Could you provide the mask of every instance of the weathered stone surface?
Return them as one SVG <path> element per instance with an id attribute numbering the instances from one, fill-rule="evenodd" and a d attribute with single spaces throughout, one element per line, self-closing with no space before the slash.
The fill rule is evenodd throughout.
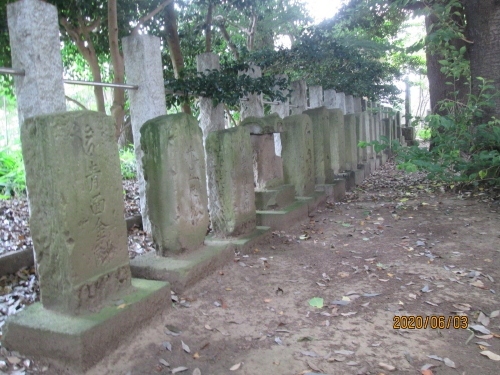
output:
<path id="1" fill-rule="evenodd" d="M 45 2 L 34 0 L 24 0 L 7 5 L 7 12 L 12 63 L 12 68 L 25 71 L 25 76 L 14 76 L 18 110 L 19 124 L 21 125 L 26 118 L 44 114 L 48 114 L 66 111 L 66 105 L 63 81 L 63 67 L 60 50 L 59 24 L 56 7 Z"/>
<path id="2" fill-rule="evenodd" d="M 292 105 L 291 110 L 292 115 L 302 114 L 307 108 L 307 83 L 303 80 L 299 80 L 291 83 L 291 97 L 290 104 Z"/>
<path id="3" fill-rule="evenodd" d="M 199 125 L 203 132 L 203 140 L 205 140 L 209 132 L 219 130 L 225 129 L 224 106 L 221 102 L 218 105 L 214 106 L 212 98 L 199 97 L 199 103 L 200 112 L 199 119 Z M 204 53 L 196 56 L 197 66 L 197 71 L 200 73 L 204 73 L 208 70 L 220 70 L 219 55 L 212 53 Z"/>
<path id="4" fill-rule="evenodd" d="M 290 93 L 289 92 L 288 90 L 284 90 L 282 93 L 284 97 L 287 97 L 284 102 L 282 102 L 279 104 L 272 104 L 271 107 L 271 113 L 276 113 L 282 118 L 288 117 L 290 115 L 289 98 L 286 96 Z M 278 79 L 287 79 L 288 81 L 288 76 L 286 75 L 276 75 L 275 78 Z M 278 90 L 278 86 L 273 89 Z"/>
<path id="5" fill-rule="evenodd" d="M 212 227 L 217 236 L 237 236 L 252 232 L 256 226 L 255 200 L 252 161 L 252 148 L 249 131 L 244 127 L 240 126 L 233 128 L 209 133 L 206 142 L 208 184 L 209 188 L 209 208 Z"/>
<path id="6" fill-rule="evenodd" d="M 305 115 L 295 115 L 284 118 L 285 132 L 281 134 L 283 148 L 282 152 L 283 162 L 283 171 L 285 183 L 295 185 L 296 195 L 301 196 L 311 196 L 314 192 L 314 175 L 313 152 L 313 137 L 311 120 L 309 116 Z"/>
<path id="7" fill-rule="evenodd" d="M 358 97 L 354 97 L 353 99 L 354 103 L 354 113 L 361 113 L 363 111 L 362 106 L 362 99 Z"/>
<path id="8" fill-rule="evenodd" d="M 356 143 L 359 144 L 359 142 L 366 142 L 365 123 L 364 124 L 365 118 L 365 114 L 361 112 L 355 114 L 356 120 Z M 365 148 L 359 147 L 357 147 L 357 152 L 358 164 L 362 164 L 365 161 L 367 157 L 366 152 L 366 146 Z"/>
<path id="9" fill-rule="evenodd" d="M 354 99 L 352 95 L 346 95 L 345 98 L 345 100 L 346 114 L 351 114 L 355 113 L 354 108 Z"/>
<path id="10" fill-rule="evenodd" d="M 346 164 L 345 168 L 349 171 L 353 171 L 357 170 L 357 163 L 358 165 L 357 156 L 356 128 L 356 116 L 353 114 L 349 114 L 344 116 L 345 130 L 345 134 Z"/>
<path id="11" fill-rule="evenodd" d="M 263 135 L 251 135 L 251 139 L 253 152 L 253 169 L 255 190 L 259 191 L 276 187 L 283 184 L 283 167 L 281 157 L 276 155 L 273 134 L 265 134 Z"/>
<path id="12" fill-rule="evenodd" d="M 309 96 L 310 108 L 318 108 L 323 106 L 323 90 L 322 86 L 310 86 L 309 89 Z"/>
<path id="13" fill-rule="evenodd" d="M 282 102 L 279 104 L 271 104 L 271 113 L 276 113 L 282 118 L 288 117 L 290 115 L 290 111 L 289 98 L 287 97 L 284 102 Z M 281 156 L 282 145 L 281 144 L 281 138 L 280 134 L 275 133 L 274 136 L 275 147 L 275 151 L 277 156 Z M 288 75 L 276 75 L 276 78 L 281 79 L 288 79 Z M 285 97 L 289 94 L 288 90 L 281 92 Z"/>
<path id="14" fill-rule="evenodd" d="M 330 114 L 330 128 L 332 129 L 334 142 L 331 143 L 331 161 L 333 170 L 336 175 L 344 171 L 345 167 L 345 142 L 344 115 L 341 109 L 336 108 L 336 109 L 329 110 Z"/>
<path id="15" fill-rule="evenodd" d="M 148 208 L 142 165 L 143 152 L 141 148 L 141 128 L 145 122 L 153 118 L 166 114 L 165 95 L 161 54 L 161 43 L 160 38 L 149 35 L 133 35 L 128 37 L 123 38 L 122 42 L 124 58 L 125 70 L 127 76 L 127 80 L 139 86 L 139 90 L 129 90 L 128 94 L 130 101 L 131 120 L 137 166 L 137 175 L 139 190 L 140 203 L 143 227 L 144 231 L 151 233 L 151 226 L 149 218 Z"/>
<path id="16" fill-rule="evenodd" d="M 401 128 L 402 132 L 402 135 L 405 139 L 407 141 L 412 142 L 415 140 L 414 127 L 403 127 Z"/>
<path id="17" fill-rule="evenodd" d="M 195 250 L 203 244 L 209 223 L 207 190 L 204 151 L 202 139 L 202 132 L 195 118 L 186 114 L 178 114 L 161 116 L 146 122 L 141 130 L 141 146 L 144 152 L 143 161 L 143 170 L 146 183 L 146 192 L 149 209 L 153 238 L 158 255 L 165 256 L 186 251 Z"/>
<path id="18" fill-rule="evenodd" d="M 331 109 L 338 108 L 337 103 L 337 94 L 335 90 L 325 90 L 324 93 L 324 106 L 329 109 Z"/>
<path id="19" fill-rule="evenodd" d="M 250 94 L 243 98 L 249 100 L 241 100 L 240 105 L 240 114 L 242 120 L 249 117 L 264 117 L 263 94 Z M 262 77 L 261 68 L 255 65 L 251 65 L 249 70 L 243 72 L 239 72 L 239 75 L 247 75 L 252 78 L 258 78 Z"/>
<path id="20" fill-rule="evenodd" d="M 245 126 L 249 130 L 250 134 L 255 135 L 271 134 L 275 133 L 279 133 L 283 132 L 283 120 L 278 114 L 274 113 L 272 114 L 261 118 L 253 117 L 249 117 L 245 119 L 241 122 L 241 126 Z"/>
<path id="21" fill-rule="evenodd" d="M 76 314 L 99 308 L 105 300 L 130 286 L 130 273 L 125 222 L 123 216 L 123 199 L 118 151 L 115 137 L 113 120 L 104 114 L 87 111 L 80 111 L 34 117 L 26 120 L 21 127 L 22 146 L 31 211 L 30 224 L 38 267 L 41 289 L 41 300 L 45 308 L 69 314 Z"/>
<path id="22" fill-rule="evenodd" d="M 313 137 L 314 172 L 315 180 L 315 184 L 324 184 L 326 179 L 326 167 L 331 164 L 331 156 L 330 152 L 325 152 L 325 148 L 328 147 L 330 138 L 328 133 L 330 129 L 329 117 L 330 115 L 329 110 L 324 107 L 318 107 L 320 108 L 311 109 L 303 112 L 310 117 L 312 125 Z"/>
<path id="23" fill-rule="evenodd" d="M 337 104 L 336 108 L 340 108 L 342 110 L 343 114 L 346 114 L 346 102 L 345 97 L 346 99 L 345 93 L 338 93 L 336 94 L 337 98 Z"/>

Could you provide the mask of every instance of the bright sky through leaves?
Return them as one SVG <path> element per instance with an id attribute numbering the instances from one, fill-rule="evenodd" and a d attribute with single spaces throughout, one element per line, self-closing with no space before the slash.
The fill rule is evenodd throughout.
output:
<path id="1" fill-rule="evenodd" d="M 316 24 L 326 19 L 333 17 L 337 12 L 341 6 L 343 1 L 341 0 L 303 0 L 310 14 L 314 19 Z"/>

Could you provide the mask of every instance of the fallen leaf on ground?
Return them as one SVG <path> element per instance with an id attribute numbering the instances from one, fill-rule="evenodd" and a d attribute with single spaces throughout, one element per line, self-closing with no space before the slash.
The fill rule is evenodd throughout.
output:
<path id="1" fill-rule="evenodd" d="M 324 301 L 323 298 L 315 297 L 310 300 L 309 301 L 309 305 L 313 307 L 320 308 L 324 307 L 323 306 Z"/>
<path id="2" fill-rule="evenodd" d="M 456 368 L 456 366 L 454 362 L 448 358 L 444 358 L 443 360 L 446 366 L 453 368 Z"/>
<path id="3" fill-rule="evenodd" d="M 181 340 L 181 344 L 184 351 L 188 353 L 190 353 L 190 349 L 188 345 L 186 344 Z"/>
<path id="4" fill-rule="evenodd" d="M 230 371 L 234 371 L 238 370 L 241 366 L 242 363 L 238 363 L 234 365 L 230 368 Z"/>
<path id="5" fill-rule="evenodd" d="M 500 361 L 500 355 L 494 353 L 490 351 L 482 351 L 481 354 L 487 357 L 492 360 L 496 361 Z"/>
<path id="6" fill-rule="evenodd" d="M 312 370 L 322 372 L 324 371 L 320 369 L 316 364 L 311 361 L 307 360 L 307 364 Z"/>
<path id="7" fill-rule="evenodd" d="M 166 341 L 161 344 L 165 347 L 166 350 L 171 351 L 172 351 L 172 346 L 170 342 Z"/>
<path id="8" fill-rule="evenodd" d="M 333 352 L 336 354 L 338 354 L 348 356 L 353 355 L 354 353 L 353 351 L 345 350 L 337 350 Z"/>
<path id="9" fill-rule="evenodd" d="M 199 368 L 195 368 L 193 371 L 192 375 L 201 375 L 201 370 Z"/>
<path id="10" fill-rule="evenodd" d="M 396 367 L 392 366 L 392 365 L 381 362 L 377 365 L 385 370 L 390 371 L 395 371 L 396 369 Z"/>
<path id="11" fill-rule="evenodd" d="M 433 375 L 433 372 L 429 369 L 425 370 L 422 370 L 421 373 L 423 375 Z"/>
<path id="12" fill-rule="evenodd" d="M 176 368 L 175 367 L 172 371 L 172 374 L 174 374 L 186 371 L 189 369 L 186 367 L 181 366 Z"/>
<path id="13" fill-rule="evenodd" d="M 480 312 L 480 313 L 477 320 L 480 323 L 485 327 L 489 325 L 490 321 L 490 319 L 482 312 Z"/>
<path id="14" fill-rule="evenodd" d="M 490 332 L 488 329 L 481 325 L 473 325 L 468 327 L 473 330 L 484 334 L 487 335 L 491 334 L 491 330 Z"/>
<path id="15" fill-rule="evenodd" d="M 493 311 L 490 315 L 490 318 L 495 318 L 499 316 L 500 316 L 500 310 L 495 310 L 497 311 Z"/>
<path id="16" fill-rule="evenodd" d="M 301 351 L 300 353 L 305 356 L 314 357 L 318 357 L 318 354 L 312 351 Z"/>
<path id="17" fill-rule="evenodd" d="M 167 361 L 163 359 L 159 359 L 159 363 L 166 367 L 170 367 L 170 365 Z"/>

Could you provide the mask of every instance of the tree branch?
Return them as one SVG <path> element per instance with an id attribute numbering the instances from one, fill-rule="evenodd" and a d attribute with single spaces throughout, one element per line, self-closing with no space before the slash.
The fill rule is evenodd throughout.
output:
<path id="1" fill-rule="evenodd" d="M 75 99 L 72 98 L 66 95 L 65 96 L 66 100 L 67 100 L 74 103 L 78 106 L 84 110 L 88 110 L 83 104 Z"/>
<path id="2" fill-rule="evenodd" d="M 133 35 L 137 35 L 141 26 L 142 26 L 160 12 L 167 6 L 171 3 L 175 1 L 176 0 L 167 0 L 162 3 L 155 9 L 146 15 L 142 17 L 138 20 L 138 24 L 134 27 L 131 33 Z"/>

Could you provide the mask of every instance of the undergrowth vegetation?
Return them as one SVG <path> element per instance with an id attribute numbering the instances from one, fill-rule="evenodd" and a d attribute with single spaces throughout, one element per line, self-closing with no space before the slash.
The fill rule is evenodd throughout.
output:
<path id="1" fill-rule="evenodd" d="M 18 195 L 24 193 L 26 188 L 25 181 L 24 165 L 21 150 L 19 146 L 14 146 L 0 150 L 0 199 L 7 199 L 15 195 Z"/>
<path id="2" fill-rule="evenodd" d="M 25 172 L 22 153 L 21 150 L 20 145 L 16 145 L 0 150 L 0 199 L 9 199 L 15 196 L 25 194 L 26 190 Z M 122 178 L 125 179 L 134 179 L 136 176 L 136 164 L 133 146 L 128 146 L 128 147 L 121 149 L 119 153 L 120 157 L 120 163 Z"/>

